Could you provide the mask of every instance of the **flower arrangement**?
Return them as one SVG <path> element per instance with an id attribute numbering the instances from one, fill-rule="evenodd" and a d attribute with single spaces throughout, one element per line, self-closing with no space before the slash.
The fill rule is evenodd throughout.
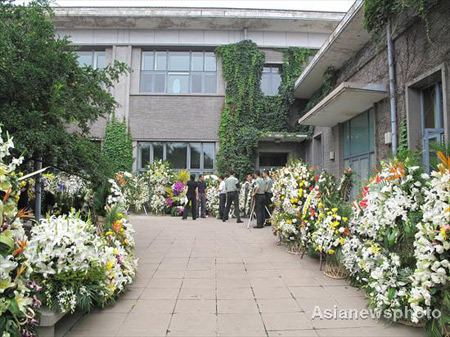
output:
<path id="1" fill-rule="evenodd" d="M 67 312 L 73 312 L 77 309 L 88 311 L 95 306 L 103 307 L 125 290 L 126 286 L 132 283 L 135 277 L 137 262 L 134 253 L 133 229 L 121 212 L 117 212 L 117 207 L 112 210 L 108 208 L 107 221 L 104 228 L 105 232 L 103 236 L 98 235 L 96 228 L 88 221 L 83 221 L 78 213 L 71 213 L 60 217 L 51 216 L 43 220 L 37 225 L 32 228 L 30 240 L 25 254 L 30 262 L 33 270 L 32 278 L 42 283 L 43 293 L 42 302 L 54 311 Z"/>
<path id="2" fill-rule="evenodd" d="M 332 255 L 334 255 L 340 247 L 344 244 L 346 239 L 350 234 L 348 227 L 348 217 L 340 216 L 338 208 L 334 208 L 328 211 L 325 210 L 320 213 L 315 226 L 315 230 L 312 234 L 312 245 L 315 250 L 321 253 Z"/>
<path id="3" fill-rule="evenodd" d="M 408 158 L 403 162 L 396 159 L 390 162 L 382 163 L 382 168 L 364 188 L 360 200 L 354 203 L 354 211 L 353 218 L 349 226 L 350 232 L 355 237 L 343 243 L 343 263 L 349 271 L 353 280 L 366 290 L 370 306 L 380 312 L 387 309 L 410 308 L 409 299 L 411 292 L 413 273 L 415 266 L 414 249 L 415 235 L 422 216 L 423 192 L 429 189 L 428 176 L 422 173 L 420 167 L 413 165 Z M 413 317 L 402 317 L 402 319 L 409 320 Z"/>
<path id="4" fill-rule="evenodd" d="M 417 225 L 418 230 L 415 236 L 414 249 L 414 256 L 417 261 L 414 273 L 410 300 L 413 311 L 412 321 L 417 322 L 421 319 L 426 311 L 436 308 L 440 309 L 444 314 L 436 323 L 440 330 L 448 329 L 449 302 L 448 281 L 450 277 L 450 267 L 449 263 L 450 251 L 450 158 L 445 157 L 441 151 L 437 154 L 441 160 L 438 170 L 433 172 L 429 188 L 424 191 L 425 200 L 421 207 L 423 214 L 422 221 Z"/>
<path id="5" fill-rule="evenodd" d="M 127 184 L 121 173 L 117 173 L 114 179 L 110 179 L 108 180 L 111 185 L 109 196 L 108 194 L 106 205 L 111 208 L 114 207 L 118 207 L 121 211 L 125 211 L 128 207 L 129 202 L 126 197 L 126 196 L 123 192 L 123 187 Z"/>
<path id="6" fill-rule="evenodd" d="M 170 167 L 169 163 L 161 161 L 155 161 L 148 166 L 144 175 L 146 181 L 150 189 L 149 194 L 149 207 L 151 212 L 155 214 L 162 214 L 166 212 L 167 206 L 167 198 L 169 195 L 168 191 L 172 185 L 172 181 L 175 175 L 173 171 Z"/>
<path id="7" fill-rule="evenodd" d="M 204 179 L 207 185 L 206 194 L 206 206 L 209 212 L 212 216 L 217 217 L 219 216 L 219 195 L 218 191 L 219 185 L 219 177 L 215 175 L 205 175 Z M 235 213 L 230 213 L 233 214 Z"/>
<path id="8" fill-rule="evenodd" d="M 105 266 L 102 259 L 104 249 L 101 237 L 97 235 L 95 227 L 91 223 L 81 220 L 79 212 L 71 214 L 57 217 L 53 216 L 48 217 L 32 228 L 30 240 L 25 254 L 30 261 L 33 269 L 33 279 L 39 280 L 43 287 L 43 302 L 54 311 L 73 312 L 78 308 L 89 311 L 95 305 L 103 306 L 109 294 L 105 280 Z"/>
<path id="9" fill-rule="evenodd" d="M 106 242 L 104 260 L 106 264 L 107 287 L 112 298 L 116 297 L 125 290 L 128 285 L 133 283 L 136 275 L 137 265 L 137 260 L 135 256 L 135 242 L 133 236 L 134 231 L 132 226 L 125 217 L 123 213 L 118 212 L 117 208 L 107 210 L 104 238 Z"/>
<path id="10" fill-rule="evenodd" d="M 299 161 L 296 161 L 283 168 L 282 168 L 273 173 L 274 180 L 273 191 L 274 210 L 273 215 L 273 232 L 282 240 L 291 246 L 296 241 L 295 247 L 304 249 L 310 238 L 307 238 L 311 217 L 310 207 L 313 196 L 310 192 L 313 191 L 315 175 L 306 165 Z"/>
<path id="11" fill-rule="evenodd" d="M 21 218 L 30 216 L 25 210 L 17 211 L 17 202 L 19 198 L 19 193 L 22 183 L 18 180 L 18 176 L 15 172 L 17 166 L 21 164 L 23 158 L 12 158 L 6 163 L 6 159 L 10 156 L 10 150 L 14 148 L 14 143 L 7 133 L 5 142 L 1 136 L 2 130 L 0 129 L 0 244 L 0 336 L 35 336 L 34 328 L 38 321 L 40 302 L 35 295 L 41 290 L 36 282 L 28 282 L 31 269 L 28 261 L 24 254 L 27 243 L 27 239 L 21 223 Z"/>

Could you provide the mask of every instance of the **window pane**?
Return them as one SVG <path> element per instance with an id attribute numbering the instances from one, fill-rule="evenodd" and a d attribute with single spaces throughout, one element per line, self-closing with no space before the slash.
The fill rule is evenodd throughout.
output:
<path id="1" fill-rule="evenodd" d="M 264 67 L 263 69 L 263 73 L 270 73 L 271 71 L 271 67 Z"/>
<path id="2" fill-rule="evenodd" d="M 154 161 L 159 160 L 163 160 L 163 146 L 165 146 L 161 143 L 153 143 L 153 159 Z"/>
<path id="3" fill-rule="evenodd" d="M 214 143 L 205 143 L 203 144 L 204 162 L 204 169 L 213 169 L 214 167 Z"/>
<path id="4" fill-rule="evenodd" d="M 189 70 L 189 61 L 190 57 L 189 56 L 189 52 L 170 52 L 169 55 L 169 70 L 176 71 L 185 71 Z"/>
<path id="5" fill-rule="evenodd" d="M 194 93 L 202 93 L 202 73 L 192 73 L 191 78 L 191 92 Z"/>
<path id="6" fill-rule="evenodd" d="M 192 66 L 191 70 L 196 71 L 203 71 L 203 62 L 204 58 L 203 56 L 203 52 L 193 52 L 192 55 Z"/>
<path id="7" fill-rule="evenodd" d="M 349 147 L 350 138 L 349 131 L 349 122 L 345 122 L 347 123 L 344 123 L 342 128 L 343 134 L 342 141 L 343 139 L 343 154 L 344 158 L 348 158 L 350 156 Z M 348 168 L 348 165 L 347 166 Z"/>
<path id="8" fill-rule="evenodd" d="M 144 52 L 142 55 L 143 59 L 142 64 L 142 70 L 154 70 L 154 53 L 152 52 Z"/>
<path id="9" fill-rule="evenodd" d="M 369 112 L 369 131 L 368 129 L 369 135 L 369 151 L 374 151 L 375 149 L 375 133 L 374 129 L 375 123 L 375 113 L 373 109 L 370 109 Z"/>
<path id="10" fill-rule="evenodd" d="M 93 52 L 77 52 L 78 58 L 78 62 L 80 67 L 89 66 L 93 67 Z"/>
<path id="11" fill-rule="evenodd" d="M 191 159 L 191 169 L 200 169 L 201 148 L 201 143 L 191 143 L 190 146 L 191 156 L 190 161 Z"/>
<path id="12" fill-rule="evenodd" d="M 155 76 L 155 88 L 154 92 L 158 93 L 162 93 L 166 92 L 166 73 L 156 73 Z"/>
<path id="13" fill-rule="evenodd" d="M 442 100 L 438 97 L 442 97 L 440 85 L 438 84 L 428 88 L 422 91 L 423 103 L 423 110 L 425 125 L 424 127 L 429 129 L 438 128 L 442 128 L 441 122 L 443 119 L 442 110 Z"/>
<path id="14" fill-rule="evenodd" d="M 153 92 L 152 90 L 152 86 L 153 78 L 154 74 L 152 73 L 145 72 L 141 72 L 140 85 L 140 91 L 149 93 Z"/>
<path id="15" fill-rule="evenodd" d="M 262 75 L 261 88 L 262 92 L 266 95 L 270 95 L 271 93 L 270 77 L 270 73 L 263 73 Z"/>
<path id="16" fill-rule="evenodd" d="M 156 52 L 156 70 L 166 70 L 167 68 L 167 53 L 165 52 Z"/>
<path id="17" fill-rule="evenodd" d="M 271 70 L 272 73 L 279 74 L 280 72 L 279 68 L 277 67 L 272 67 Z"/>
<path id="18" fill-rule="evenodd" d="M 279 94 L 278 93 L 278 89 L 281 83 L 281 75 L 279 74 L 272 74 L 272 86 L 271 91 L 273 95 Z"/>
<path id="19" fill-rule="evenodd" d="M 183 143 L 167 143 L 166 147 L 167 155 L 167 159 L 171 164 L 174 169 L 186 169 L 187 153 L 187 144 Z"/>
<path id="20" fill-rule="evenodd" d="M 205 80 L 204 87 L 205 85 L 204 92 L 206 93 L 210 93 L 214 94 L 217 93 L 217 74 L 215 73 L 206 73 L 205 76 Z"/>
<path id="21" fill-rule="evenodd" d="M 214 53 L 212 52 L 208 52 L 206 53 L 205 54 L 205 71 L 216 71 L 216 58 Z"/>
<path id="22" fill-rule="evenodd" d="M 370 169 L 369 158 L 367 157 L 365 157 L 360 160 L 360 176 L 362 184 L 367 182 L 369 178 Z"/>
<path id="23" fill-rule="evenodd" d="M 168 92 L 170 93 L 179 94 L 184 93 L 188 93 L 189 89 L 189 74 L 169 74 L 169 85 Z"/>
<path id="24" fill-rule="evenodd" d="M 140 169 L 142 169 L 146 167 L 146 166 L 150 164 L 150 144 L 148 144 L 142 143 L 144 144 L 140 144 Z"/>
<path id="25" fill-rule="evenodd" d="M 97 69 L 101 69 L 105 68 L 105 62 L 106 57 L 105 56 L 105 52 L 97 52 L 97 60 L 96 67 Z"/>
<path id="26" fill-rule="evenodd" d="M 367 152 L 369 151 L 368 131 L 368 117 L 367 113 L 363 113 L 358 116 L 354 118 L 350 121 L 350 138 L 351 136 L 350 143 L 351 141 L 350 147 L 350 151 L 351 155 L 355 155 Z"/>

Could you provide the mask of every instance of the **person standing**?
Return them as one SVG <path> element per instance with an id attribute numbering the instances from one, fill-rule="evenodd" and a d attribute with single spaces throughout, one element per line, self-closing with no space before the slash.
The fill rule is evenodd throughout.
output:
<path id="1" fill-rule="evenodd" d="M 264 179 L 260 177 L 260 171 L 258 170 L 256 171 L 255 172 L 255 189 L 253 195 L 255 199 L 255 207 L 256 211 L 257 225 L 252 228 L 262 228 L 264 227 L 265 215 L 265 209 L 264 211 L 265 203 L 265 189 L 266 191 L 265 183 Z"/>
<path id="2" fill-rule="evenodd" d="M 240 216 L 239 204 L 238 189 L 239 180 L 236 177 L 234 172 L 231 172 L 230 176 L 225 180 L 226 198 L 227 199 L 226 204 L 225 213 L 223 214 L 222 221 L 224 222 L 228 219 L 232 202 L 235 208 L 235 216 L 237 219 L 237 223 L 242 223 Z"/>
<path id="3" fill-rule="evenodd" d="M 199 196 L 197 206 L 197 215 L 198 215 L 202 218 L 206 218 L 206 191 L 207 185 L 205 181 L 204 180 L 204 175 L 200 174 L 198 181 L 198 194 Z M 200 211 L 201 208 L 201 213 Z"/>
<path id="4" fill-rule="evenodd" d="M 187 201 L 184 208 L 183 215 L 183 220 L 186 220 L 189 208 L 189 204 L 191 204 L 191 208 L 192 216 L 193 220 L 196 220 L 197 216 L 197 209 L 196 204 L 199 197 L 198 190 L 198 182 L 195 181 L 195 175 L 191 173 L 190 178 L 190 179 L 187 183 L 186 187 L 185 188 L 185 193 L 187 200 Z"/>
<path id="5" fill-rule="evenodd" d="M 223 219 L 224 213 L 225 215 L 226 201 L 227 196 L 226 191 L 225 182 L 225 178 L 224 176 L 220 176 L 219 178 L 219 182 L 220 182 L 218 190 L 219 196 L 219 215 L 220 219 Z"/>
<path id="6" fill-rule="evenodd" d="M 246 175 L 246 181 L 244 184 L 244 191 L 245 195 L 244 202 L 244 215 L 246 216 L 250 216 L 251 211 L 252 207 L 252 201 L 253 199 L 251 198 L 253 181 L 253 175 L 249 173 L 249 174 Z"/>
<path id="7" fill-rule="evenodd" d="M 264 210 L 265 216 L 265 221 L 269 220 L 271 218 L 272 208 L 272 199 L 273 195 L 272 191 L 273 185 L 273 181 L 268 170 L 264 170 L 263 175 L 263 176 L 265 183 L 265 206 Z"/>

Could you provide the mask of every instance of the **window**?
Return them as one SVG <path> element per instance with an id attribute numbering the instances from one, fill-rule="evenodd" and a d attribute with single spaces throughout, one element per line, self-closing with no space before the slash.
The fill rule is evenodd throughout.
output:
<path id="1" fill-rule="evenodd" d="M 323 150 L 322 139 L 321 135 L 318 135 L 313 138 L 314 154 L 314 165 L 318 170 L 322 170 L 323 166 Z"/>
<path id="2" fill-rule="evenodd" d="M 263 70 L 261 84 L 261 88 L 262 92 L 266 95 L 278 95 L 278 89 L 281 83 L 281 74 L 279 66 L 272 66 L 268 65 L 263 68 Z"/>
<path id="3" fill-rule="evenodd" d="M 143 170 L 147 165 L 155 160 L 166 160 L 170 162 L 174 170 L 181 170 L 185 169 L 195 173 L 210 172 L 214 172 L 215 148 L 215 143 L 202 143 L 198 142 L 194 143 L 176 142 L 139 142 L 138 147 L 139 151 L 138 156 L 138 162 L 139 170 Z"/>
<path id="4" fill-rule="evenodd" d="M 142 53 L 140 89 L 141 93 L 158 93 L 181 94 L 213 94 L 217 93 L 217 78 L 216 59 L 214 53 L 201 51 L 196 52 L 176 51 L 147 51 Z"/>
<path id="5" fill-rule="evenodd" d="M 356 192 L 360 190 L 362 184 L 368 180 L 370 175 L 371 169 L 375 164 L 374 112 L 373 109 L 371 109 L 342 124 L 342 137 L 343 151 L 344 167 L 350 167 L 356 176 L 356 180 L 353 189 L 352 196 L 356 197 Z"/>
<path id="6" fill-rule="evenodd" d="M 105 52 L 103 51 L 80 51 L 75 53 L 78 55 L 78 62 L 81 68 L 82 67 L 89 66 L 95 69 L 101 69 L 105 68 L 106 59 Z"/>
<path id="7" fill-rule="evenodd" d="M 422 122 L 423 144 L 423 160 L 426 170 L 430 173 L 430 158 L 437 156 L 432 149 L 433 145 L 439 144 L 443 141 L 444 135 L 443 101 L 442 83 L 438 82 L 433 85 L 421 90 L 421 108 Z"/>

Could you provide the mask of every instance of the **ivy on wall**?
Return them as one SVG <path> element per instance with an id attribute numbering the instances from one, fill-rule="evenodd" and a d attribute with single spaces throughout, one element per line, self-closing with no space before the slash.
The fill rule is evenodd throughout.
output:
<path id="1" fill-rule="evenodd" d="M 222 173 L 233 171 L 237 172 L 241 177 L 247 173 L 254 170 L 256 160 L 258 141 L 262 132 L 275 132 L 292 131 L 289 122 L 290 109 L 295 100 L 294 95 L 294 83 L 302 71 L 303 67 L 311 53 L 308 49 L 292 47 L 280 50 L 284 53 L 284 61 L 282 71 L 282 82 L 279 88 L 279 96 L 264 96 L 261 90 L 261 81 L 265 58 L 264 54 L 255 43 L 249 40 L 245 40 L 238 43 L 218 47 L 215 52 L 222 60 L 223 75 L 226 83 L 226 95 L 225 102 L 222 112 L 219 131 L 220 147 L 216 158 L 218 171 Z"/>
<path id="2" fill-rule="evenodd" d="M 116 120 L 115 116 L 113 114 L 106 127 L 102 154 L 105 160 L 109 165 L 110 174 L 114 174 L 121 171 L 131 171 L 134 159 L 133 158 L 133 149 L 131 133 L 125 120 L 121 121 Z"/>
<path id="3" fill-rule="evenodd" d="M 226 95 L 225 102 L 222 112 L 219 131 L 220 147 L 217 156 L 217 165 L 219 172 L 223 173 L 234 171 L 241 175 L 252 171 L 256 157 L 256 148 L 258 143 L 259 131 L 257 127 L 259 115 L 259 105 L 262 95 L 260 87 L 262 72 L 264 64 L 264 54 L 253 41 L 245 40 L 235 44 L 221 46 L 216 49 L 216 53 L 222 60 L 224 78 L 226 82 Z"/>
<path id="4" fill-rule="evenodd" d="M 385 28 L 389 20 L 393 19 L 401 13 L 407 10 L 415 10 L 417 14 L 425 23 L 428 31 L 428 23 L 427 14 L 430 7 L 438 2 L 438 0 L 364 0 L 364 23 L 365 27 L 377 40 L 385 34 Z"/>
<path id="5" fill-rule="evenodd" d="M 301 131 L 291 126 L 289 120 L 290 110 L 295 101 L 294 92 L 294 87 L 296 79 L 300 76 L 307 61 L 312 52 L 310 49 L 294 47 L 284 48 L 279 50 L 283 53 L 283 63 L 281 75 L 282 79 L 279 89 L 279 94 L 275 96 L 263 96 L 259 123 L 261 132 L 278 132 Z"/>

